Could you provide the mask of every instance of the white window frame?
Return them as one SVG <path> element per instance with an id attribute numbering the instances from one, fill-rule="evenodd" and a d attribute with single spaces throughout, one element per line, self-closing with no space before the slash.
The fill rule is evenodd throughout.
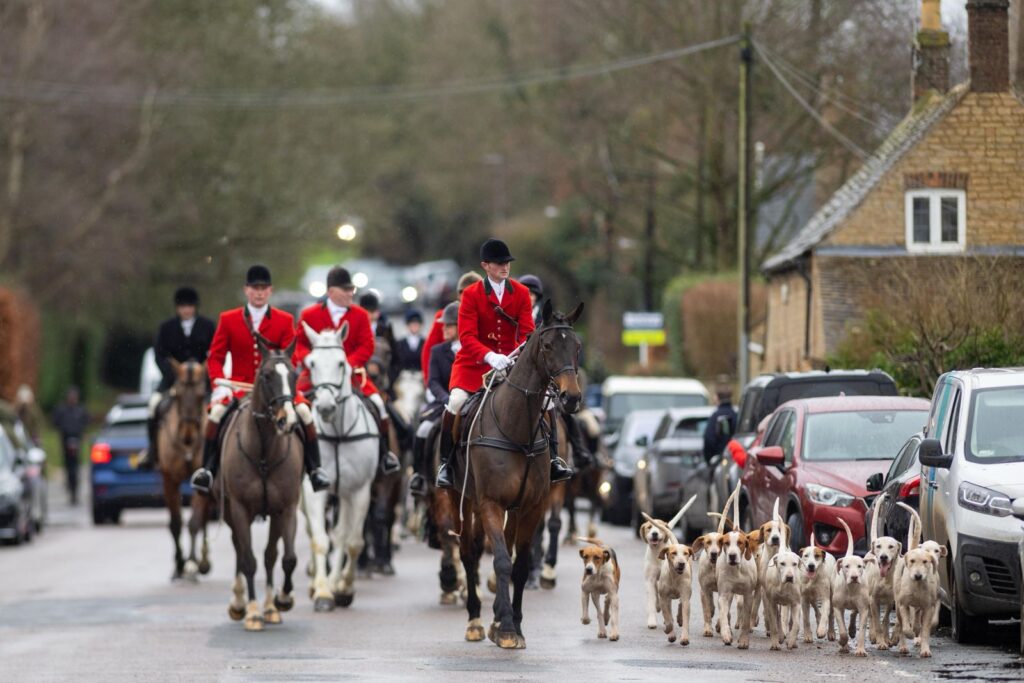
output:
<path id="1" fill-rule="evenodd" d="M 966 245 L 966 191 L 957 189 L 919 189 L 905 192 L 905 238 L 907 251 L 917 253 L 953 253 L 965 251 Z M 957 222 L 957 234 L 958 238 L 956 242 L 941 242 L 941 198 L 956 198 L 958 203 Z M 929 198 L 930 238 L 929 243 L 919 243 L 914 241 L 914 228 L 913 203 L 916 198 Z"/>

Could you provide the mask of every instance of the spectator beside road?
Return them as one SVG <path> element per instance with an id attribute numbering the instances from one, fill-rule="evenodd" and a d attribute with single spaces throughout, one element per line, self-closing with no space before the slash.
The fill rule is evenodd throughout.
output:
<path id="1" fill-rule="evenodd" d="M 706 461 L 710 461 L 714 456 L 722 454 L 726 446 L 735 432 L 737 421 L 737 414 L 731 403 L 732 394 L 731 390 L 725 387 L 718 387 L 717 394 L 718 407 L 709 418 L 705 428 L 703 454 Z"/>
<path id="2" fill-rule="evenodd" d="M 78 495 L 78 478 L 82 438 L 89 421 L 89 415 L 85 409 L 80 403 L 80 393 L 77 387 L 72 386 L 68 389 L 65 400 L 55 408 L 52 418 L 55 427 L 61 435 L 67 486 L 71 505 L 77 505 Z"/>

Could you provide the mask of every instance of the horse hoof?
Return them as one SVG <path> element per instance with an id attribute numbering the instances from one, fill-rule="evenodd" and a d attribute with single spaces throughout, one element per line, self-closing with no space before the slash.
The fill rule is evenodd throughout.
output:
<path id="1" fill-rule="evenodd" d="M 448 592 L 446 593 L 442 593 L 440 599 L 440 604 L 446 606 L 454 605 L 457 604 L 458 596 L 456 592 Z"/>
<path id="2" fill-rule="evenodd" d="M 277 625 L 282 623 L 282 618 L 279 611 L 276 609 L 268 609 L 264 611 L 263 619 L 266 624 Z"/>
<path id="3" fill-rule="evenodd" d="M 354 593 L 345 594 L 338 593 L 334 595 L 334 601 L 337 606 L 342 607 L 348 607 L 352 605 L 354 598 Z"/>
<path id="4" fill-rule="evenodd" d="M 212 567 L 211 563 L 207 560 L 204 559 L 199 562 L 198 566 L 198 570 L 201 575 L 207 575 L 211 571 Z"/>
<path id="5" fill-rule="evenodd" d="M 492 642 L 498 642 L 496 641 L 499 624 L 496 622 L 492 622 L 488 629 L 487 634 L 488 639 Z"/>
<path id="6" fill-rule="evenodd" d="M 484 630 L 482 625 L 478 623 L 471 623 L 467 628 L 465 634 L 465 640 L 471 642 L 478 642 L 484 640 Z"/>
<path id="7" fill-rule="evenodd" d="M 496 643 L 500 649 L 519 649 L 518 645 L 520 636 L 514 631 L 499 631 L 496 635 Z M 525 647 L 525 641 L 522 646 Z"/>
<path id="8" fill-rule="evenodd" d="M 183 571 L 185 578 L 191 581 L 195 581 L 199 573 L 199 567 L 193 560 L 189 560 L 185 563 Z"/>
<path id="9" fill-rule="evenodd" d="M 556 588 L 556 580 L 543 577 L 540 580 L 540 587 L 544 589 L 549 590 Z"/>
<path id="10" fill-rule="evenodd" d="M 374 569 L 375 572 L 380 574 L 384 576 L 391 576 L 395 575 L 395 571 L 393 565 L 390 563 L 385 563 L 383 564 L 377 565 Z"/>
<path id="11" fill-rule="evenodd" d="M 335 602 L 333 598 L 328 598 L 322 597 L 314 599 L 314 611 L 318 613 L 324 613 L 333 611 L 335 607 Z"/>
<path id="12" fill-rule="evenodd" d="M 255 632 L 264 630 L 264 620 L 262 616 L 255 616 L 253 617 L 246 617 L 244 624 L 245 631 Z"/>
<path id="13" fill-rule="evenodd" d="M 521 635 L 517 634 L 516 639 L 516 645 L 514 649 L 526 649 L 526 643 L 525 638 Z"/>
<path id="14" fill-rule="evenodd" d="M 229 605 L 228 610 L 229 617 L 234 621 L 238 621 L 242 620 L 245 615 L 245 609 L 236 607 L 232 605 Z"/>
<path id="15" fill-rule="evenodd" d="M 274 600 L 274 604 L 277 609 L 283 612 L 291 610 L 294 605 L 294 598 L 290 595 L 275 595 Z"/>
<path id="16" fill-rule="evenodd" d="M 539 590 L 541 586 L 539 578 L 535 575 L 531 575 L 527 580 L 524 586 L 525 590 Z"/>

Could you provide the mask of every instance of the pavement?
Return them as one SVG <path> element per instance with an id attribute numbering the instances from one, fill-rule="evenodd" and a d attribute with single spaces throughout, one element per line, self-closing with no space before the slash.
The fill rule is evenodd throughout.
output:
<path id="1" fill-rule="evenodd" d="M 1024 676 L 1024 663 L 1017 655 L 1016 624 L 995 625 L 986 634 L 987 645 L 961 646 L 951 643 L 945 630 L 933 639 L 931 660 L 870 649 L 867 659 L 838 654 L 836 643 L 823 641 L 791 651 L 771 652 L 762 628 L 756 629 L 749 651 L 723 646 L 718 638 L 702 638 L 699 594 L 693 593 L 690 645 L 669 644 L 661 630 L 646 629 L 642 588 L 643 544 L 626 528 L 601 526 L 600 537 L 616 549 L 622 570 L 620 642 L 596 639 L 596 624 L 581 625 L 579 583 L 583 567 L 574 547 L 563 547 L 556 589 L 527 592 L 524 607 L 527 650 L 503 651 L 487 641 L 471 644 L 462 639 L 467 618 L 463 607 L 439 605 L 438 553 L 407 537 L 395 557 L 396 576 L 358 580 L 353 606 L 326 614 L 315 614 L 306 592 L 308 578 L 297 575 L 296 607 L 283 615 L 283 624 L 250 634 L 227 616 L 234 556 L 227 527 L 211 526 L 213 572 L 196 583 L 170 580 L 173 553 L 163 510 L 126 511 L 119 526 L 92 527 L 87 504 L 69 508 L 58 485 L 51 486 L 51 526 L 28 546 L 0 548 L 0 681 L 210 681 L 299 681 L 443 679 L 538 680 L 648 680 L 668 677 L 718 681 L 895 680 L 1020 681 Z M 266 538 L 266 523 L 253 526 L 258 558 Z M 308 543 L 300 532 L 299 572 L 309 556 Z M 491 596 L 484 588 L 484 616 L 490 613 Z"/>

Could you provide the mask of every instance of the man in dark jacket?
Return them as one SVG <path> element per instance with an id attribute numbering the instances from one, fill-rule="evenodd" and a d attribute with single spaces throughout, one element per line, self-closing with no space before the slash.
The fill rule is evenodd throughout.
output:
<path id="1" fill-rule="evenodd" d="M 66 481 L 71 505 L 77 505 L 78 477 L 82 439 L 90 418 L 86 410 L 80 403 L 80 394 L 77 387 L 72 386 L 68 389 L 65 401 L 55 408 L 52 419 L 55 427 L 60 434 L 66 473 Z"/>
<path id="2" fill-rule="evenodd" d="M 419 311 L 409 310 L 405 315 L 405 321 L 408 333 L 398 344 L 398 353 L 401 371 L 419 372 L 423 370 L 421 363 L 421 350 L 423 346 L 424 340 L 420 333 L 422 328 L 423 319 Z"/>
<path id="3" fill-rule="evenodd" d="M 703 455 L 706 461 L 710 461 L 714 456 L 722 453 L 735 431 L 737 422 L 737 414 L 731 403 L 732 393 L 727 387 L 719 387 L 717 392 L 718 407 L 711 415 L 705 427 Z"/>
<path id="4" fill-rule="evenodd" d="M 171 359 L 181 363 L 191 360 L 205 362 L 216 327 L 214 321 L 198 314 L 199 296 L 196 290 L 191 287 L 181 287 L 174 293 L 175 316 L 163 322 L 158 329 L 154 345 L 154 356 L 162 375 L 161 382 L 150 398 L 147 428 L 149 444 L 139 462 L 139 468 L 146 469 L 155 466 L 158 461 L 157 446 L 159 425 L 167 406 L 166 398 L 176 379 Z"/>
<path id="5" fill-rule="evenodd" d="M 373 289 L 363 293 L 358 300 L 359 305 L 367 311 L 370 317 L 372 330 L 377 341 L 374 356 L 367 365 L 377 362 L 380 367 L 380 375 L 376 386 L 393 399 L 391 387 L 401 369 L 398 344 L 391 323 L 381 309 L 381 298 Z"/>
<path id="6" fill-rule="evenodd" d="M 449 399 L 449 383 L 456 352 L 461 345 L 458 339 L 458 303 L 454 302 L 445 306 L 440 320 L 443 325 L 443 341 L 432 348 L 430 354 L 428 391 L 429 403 L 421 410 L 421 421 L 416 433 L 413 444 L 413 465 L 414 473 L 410 480 L 410 491 L 416 496 L 426 495 L 427 486 L 425 470 L 427 466 L 426 441 Z"/>

